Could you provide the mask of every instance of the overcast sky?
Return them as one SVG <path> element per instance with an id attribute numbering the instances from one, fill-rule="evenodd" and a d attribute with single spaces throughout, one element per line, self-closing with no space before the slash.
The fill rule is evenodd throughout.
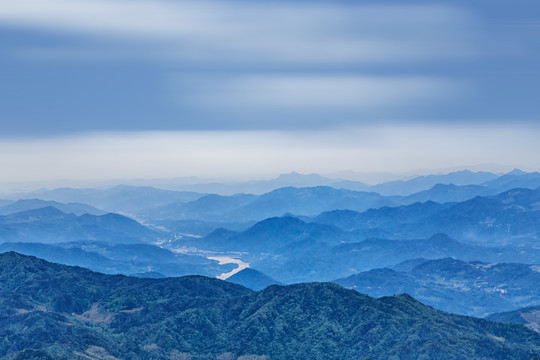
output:
<path id="1" fill-rule="evenodd" d="M 300 1 L 0 0 L 0 181 L 70 179 L 147 178 L 194 176 L 241 178 L 271 176 L 290 171 L 329 173 L 345 170 L 403 172 L 419 169 L 437 169 L 484 164 L 494 164 L 540 171 L 540 107 L 538 103 L 540 84 L 540 4 L 537 0 L 499 1 Z"/>

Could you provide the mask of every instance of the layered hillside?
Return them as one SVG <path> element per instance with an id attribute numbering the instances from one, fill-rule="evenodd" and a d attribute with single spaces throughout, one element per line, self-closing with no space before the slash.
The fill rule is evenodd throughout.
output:
<path id="1" fill-rule="evenodd" d="M 0 356 L 7 359 L 233 359 L 246 355 L 266 356 L 271 359 L 409 359 L 532 359 L 540 354 L 540 335 L 520 325 L 503 324 L 441 312 L 420 303 L 406 294 L 376 299 L 329 283 L 316 283 L 269 287 L 263 291 L 255 292 L 231 283 L 199 276 L 158 279 L 147 279 L 99 274 L 81 268 L 64 266 L 11 252 L 0 255 Z"/>

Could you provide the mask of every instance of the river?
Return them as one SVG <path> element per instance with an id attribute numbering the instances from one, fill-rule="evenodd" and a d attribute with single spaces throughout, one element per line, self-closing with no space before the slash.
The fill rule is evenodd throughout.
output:
<path id="1" fill-rule="evenodd" d="M 218 261 L 220 265 L 226 264 L 233 263 L 238 265 L 238 267 L 229 272 L 225 273 L 221 273 L 223 274 L 217 276 L 218 279 L 224 280 L 241 271 L 245 269 L 250 267 L 250 264 L 243 261 L 239 259 L 233 258 L 229 256 L 209 256 L 208 259 Z"/>

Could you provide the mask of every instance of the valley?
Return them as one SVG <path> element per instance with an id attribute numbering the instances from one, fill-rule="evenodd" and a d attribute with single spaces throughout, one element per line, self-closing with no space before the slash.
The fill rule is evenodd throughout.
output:
<path id="1" fill-rule="evenodd" d="M 245 301 L 245 306 L 255 306 L 259 297 L 276 293 L 278 304 L 290 295 L 276 289 L 300 289 L 302 294 L 316 284 L 324 294 L 351 289 L 346 298 L 357 294 L 387 304 L 404 301 L 418 311 L 438 311 L 527 325 L 532 332 L 538 331 L 535 308 L 540 305 L 540 241 L 540 179 L 534 174 L 514 172 L 496 177 L 488 176 L 487 182 L 470 185 L 433 185 L 427 180 L 411 180 L 411 187 L 420 192 L 406 195 L 407 182 L 396 183 L 396 194 L 388 195 L 325 186 L 280 188 L 260 195 L 225 195 L 175 192 L 146 187 L 122 186 L 107 190 L 67 189 L 40 191 L 41 199 L 24 200 L 37 194 L 14 194 L 21 199 L 7 197 L 0 209 L 0 251 L 10 263 L 38 261 L 14 253 L 30 255 L 56 263 L 86 268 L 99 273 L 129 275 L 127 283 L 150 280 L 183 281 L 185 276 L 205 276 L 239 286 L 230 296 Z M 97 336 L 90 327 L 100 326 L 108 335 L 110 324 L 121 318 L 136 327 L 123 313 L 145 313 L 147 308 L 132 291 L 139 285 L 128 285 L 122 296 L 131 306 L 102 302 L 70 296 L 59 303 L 73 307 L 75 318 L 62 313 L 56 304 L 33 300 L 25 307 L 10 310 L 28 318 L 35 317 L 55 327 L 62 326 L 57 321 L 72 323 L 90 339 L 93 347 L 44 347 L 41 354 L 90 357 L 96 352 L 114 356 L 113 338 Z M 181 351 L 195 359 L 221 351 L 241 356 L 240 350 L 277 359 L 288 357 L 287 352 L 263 346 L 264 342 L 254 335 L 248 347 L 226 340 L 221 347 L 185 348 Z M 182 314 L 182 322 L 195 321 L 198 325 L 185 340 L 191 344 L 196 333 L 206 330 L 209 337 L 217 336 L 216 317 L 204 326 L 198 316 L 188 321 Z M 231 309 L 218 317 L 233 316 L 221 325 L 251 331 L 251 317 L 239 324 L 234 304 L 227 304 Z M 372 344 L 360 351 L 376 359 L 394 347 L 377 348 Z M 156 340 L 145 347 L 160 349 L 161 358 L 171 350 Z M 257 326 L 272 326 L 256 332 L 276 331 L 276 323 L 263 325 L 260 318 Z M 528 183 L 532 188 L 505 188 L 513 184 Z M 172 323 L 159 330 L 172 337 Z M 327 341 L 334 341 L 325 328 L 310 331 L 323 332 Z M 269 341 L 276 346 L 281 341 L 274 334 Z M 394 184 L 379 186 L 388 193 Z M 431 350 L 414 348 L 428 355 Z M 507 339 L 509 335 L 493 336 Z"/>
<path id="2" fill-rule="evenodd" d="M 489 1 L 211 0 L 0 0 L 0 360 L 540 360 L 540 351 L 540 29 L 540 0 Z"/>

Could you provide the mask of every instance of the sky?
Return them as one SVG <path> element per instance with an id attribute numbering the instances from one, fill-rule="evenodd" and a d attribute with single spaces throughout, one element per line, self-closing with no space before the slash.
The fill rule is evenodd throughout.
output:
<path id="1" fill-rule="evenodd" d="M 540 107 L 538 103 L 540 84 L 540 3 L 536 0 L 494 1 L 388 1 L 146 0 L 0 0 L 0 182 L 52 181 L 56 179 L 91 180 L 196 176 L 229 179 L 265 178 L 292 171 L 327 174 L 345 171 L 406 173 L 412 171 L 479 166 L 493 171 L 518 167 L 531 172 L 540 168 Z"/>

